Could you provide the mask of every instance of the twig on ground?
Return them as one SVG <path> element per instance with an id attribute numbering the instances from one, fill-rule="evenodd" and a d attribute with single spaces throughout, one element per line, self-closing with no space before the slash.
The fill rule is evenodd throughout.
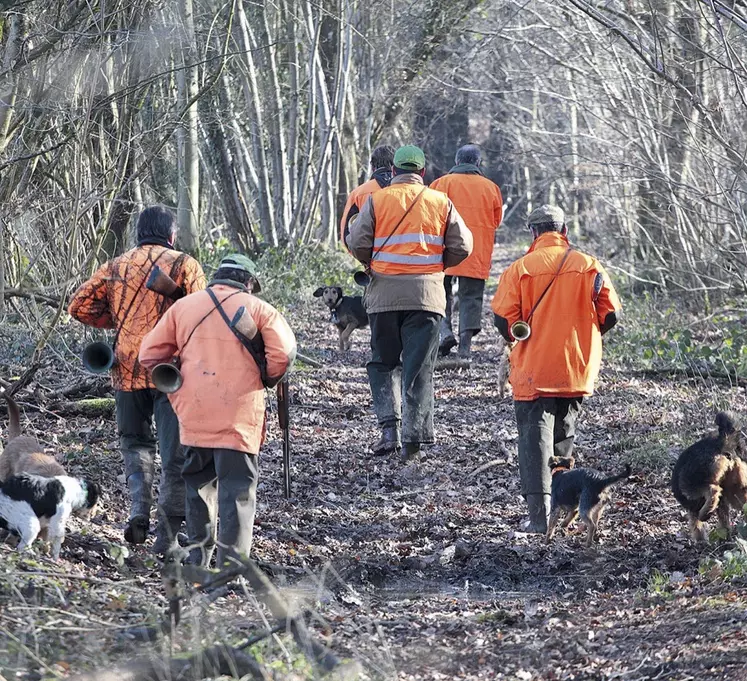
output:
<path id="1" fill-rule="evenodd" d="M 298 359 L 304 363 L 315 368 L 323 368 L 324 364 L 323 363 L 311 358 L 307 355 L 300 353 L 302 352 L 297 352 L 296 355 L 297 359 Z"/>
<path id="2" fill-rule="evenodd" d="M 467 477 L 468 480 L 490 468 L 496 466 L 503 465 L 507 463 L 506 459 L 495 459 L 485 463 L 480 466 L 470 473 Z"/>

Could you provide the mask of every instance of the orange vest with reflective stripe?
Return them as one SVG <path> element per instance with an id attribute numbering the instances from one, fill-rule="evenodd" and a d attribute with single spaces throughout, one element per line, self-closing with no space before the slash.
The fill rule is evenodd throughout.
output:
<path id="1" fill-rule="evenodd" d="M 396 184 L 371 194 L 375 219 L 375 229 L 371 270 L 386 275 L 409 274 L 429 274 L 443 271 L 444 238 L 449 207 L 448 197 L 443 193 L 427 188 L 397 228 L 401 218 L 424 188 L 419 184 Z"/>

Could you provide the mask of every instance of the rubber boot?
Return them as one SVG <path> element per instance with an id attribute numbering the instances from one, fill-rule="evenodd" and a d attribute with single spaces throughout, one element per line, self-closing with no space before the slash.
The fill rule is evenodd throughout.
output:
<path id="1" fill-rule="evenodd" d="M 468 330 L 460 333 L 459 341 L 458 354 L 461 359 L 469 359 L 471 354 L 471 341 L 474 334 L 472 330 Z"/>
<path id="2" fill-rule="evenodd" d="M 131 513 L 124 534 L 125 541 L 131 544 L 145 544 L 149 529 L 149 518 L 152 499 L 152 485 L 143 472 L 139 471 L 130 475 L 127 480 L 130 495 L 131 507 Z"/>
<path id="3" fill-rule="evenodd" d="M 529 512 L 529 524 L 526 532 L 545 534 L 547 530 L 547 523 L 550 511 L 550 495 L 542 494 L 527 495 L 526 499 Z"/>
<path id="4" fill-rule="evenodd" d="M 403 451 L 401 456 L 401 460 L 403 463 L 408 462 L 416 462 L 420 460 L 421 456 L 421 447 L 420 443 L 405 443 Z"/>
<path id="5" fill-rule="evenodd" d="M 452 332 L 450 316 L 449 318 L 448 316 L 441 319 L 440 326 L 440 344 L 438 353 L 440 357 L 445 357 L 449 355 L 451 351 L 458 343 Z"/>
<path id="6" fill-rule="evenodd" d="M 395 426 L 386 426 L 382 428 L 382 433 L 380 439 L 374 444 L 373 449 L 374 454 L 382 455 L 395 452 L 401 448 L 400 437 L 400 428 L 396 424 Z"/>
<path id="7" fill-rule="evenodd" d="M 154 554 L 163 556 L 173 547 L 178 544 L 177 537 L 179 531 L 185 519 L 184 516 L 168 516 L 160 518 L 156 531 L 156 538 L 151 550 Z"/>

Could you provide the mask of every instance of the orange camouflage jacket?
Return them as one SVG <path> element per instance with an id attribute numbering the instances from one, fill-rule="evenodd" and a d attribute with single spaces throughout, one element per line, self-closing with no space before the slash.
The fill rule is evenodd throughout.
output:
<path id="1" fill-rule="evenodd" d="M 206 280 L 200 264 L 188 255 L 159 244 L 143 244 L 102 265 L 97 272 L 74 293 L 68 309 L 70 315 L 87 326 L 116 330 L 114 343 L 115 361 L 111 374 L 115 389 L 125 391 L 154 388 L 149 371 L 139 363 L 138 355 L 143 337 L 154 328 L 161 317 L 173 304 L 172 300 L 147 289 L 145 284 L 154 266 L 158 266 L 189 294 L 206 288 Z"/>

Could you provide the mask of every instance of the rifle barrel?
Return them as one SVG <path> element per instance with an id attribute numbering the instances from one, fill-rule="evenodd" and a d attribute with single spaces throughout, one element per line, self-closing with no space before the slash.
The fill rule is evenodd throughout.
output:
<path id="1" fill-rule="evenodd" d="M 284 494 L 286 499 L 291 498 L 291 484 L 290 461 L 290 438 L 289 427 L 284 430 L 283 445 L 283 456 L 284 478 Z"/>

